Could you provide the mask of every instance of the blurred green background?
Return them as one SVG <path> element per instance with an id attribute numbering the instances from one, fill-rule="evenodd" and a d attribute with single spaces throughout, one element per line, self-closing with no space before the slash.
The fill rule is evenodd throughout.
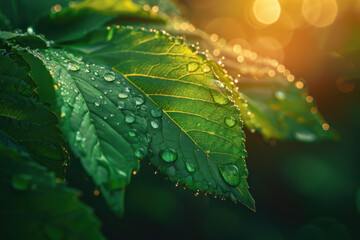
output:
<path id="1" fill-rule="evenodd" d="M 306 0 L 279 0 L 281 11 L 276 21 L 271 24 L 260 24 L 253 15 L 253 0 L 184 0 L 180 2 L 187 16 L 195 26 L 225 38 L 229 44 L 240 44 L 244 48 L 250 48 L 261 56 L 274 58 L 280 61 L 296 76 L 306 78 L 309 91 L 316 101 L 320 112 L 341 137 L 338 142 L 325 142 L 308 144 L 295 142 L 265 142 L 259 133 L 253 134 L 246 130 L 248 155 L 247 164 L 250 174 L 248 179 L 250 190 L 256 202 L 257 212 L 253 212 L 242 205 L 207 197 L 202 194 L 196 197 L 190 192 L 177 187 L 171 182 L 164 180 L 164 176 L 154 175 L 155 170 L 144 161 L 139 173 L 132 178 L 132 183 L 126 190 L 125 216 L 120 220 L 111 213 L 101 197 L 93 196 L 95 188 L 90 186 L 85 174 L 81 177 L 74 174 L 81 168 L 74 159 L 67 174 L 74 187 L 87 188 L 82 197 L 85 202 L 97 208 L 96 213 L 104 223 L 102 229 L 107 239 L 264 239 L 268 240 L 287 239 L 360 239 L 360 106 L 360 0 L 347 0 L 335 1 L 336 9 L 327 4 L 333 0 L 313 0 L 313 4 L 325 4 L 315 20 L 307 19 L 302 7 Z"/>

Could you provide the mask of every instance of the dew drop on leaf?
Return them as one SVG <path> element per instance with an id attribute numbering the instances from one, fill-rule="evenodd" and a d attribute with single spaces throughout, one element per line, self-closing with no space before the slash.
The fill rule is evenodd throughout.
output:
<path id="1" fill-rule="evenodd" d="M 123 101 L 119 101 L 118 104 L 118 108 L 120 109 L 124 109 L 125 107 L 125 103 Z"/>
<path id="2" fill-rule="evenodd" d="M 122 99 L 124 99 L 128 97 L 128 92 L 119 92 L 118 97 Z"/>
<path id="3" fill-rule="evenodd" d="M 129 115 L 126 115 L 125 120 L 126 123 L 134 123 L 135 121 L 135 115 L 131 114 L 127 114 Z"/>
<path id="4" fill-rule="evenodd" d="M 69 63 L 68 66 L 68 70 L 74 71 L 78 71 L 80 68 L 81 67 L 74 63 Z"/>
<path id="5" fill-rule="evenodd" d="M 177 157 L 177 152 L 173 149 L 171 148 L 169 148 L 165 150 L 160 152 L 161 158 L 163 160 L 166 162 L 172 162 L 176 161 Z"/>
<path id="6" fill-rule="evenodd" d="M 305 131 L 299 131 L 295 133 L 295 139 L 299 141 L 306 142 L 312 142 L 316 140 L 316 135 L 311 132 Z"/>
<path id="7" fill-rule="evenodd" d="M 136 105 L 138 106 L 143 104 L 145 101 L 143 97 L 141 96 L 135 96 L 137 97 L 133 97 L 133 101 L 134 100 Z"/>
<path id="8" fill-rule="evenodd" d="M 114 81 L 115 79 L 116 78 L 114 73 L 112 72 L 109 72 L 105 73 L 103 78 L 107 81 L 110 82 Z"/>
<path id="9" fill-rule="evenodd" d="M 149 144 L 152 140 L 152 136 L 150 134 L 146 134 L 147 141 Z"/>
<path id="10" fill-rule="evenodd" d="M 286 97 L 286 93 L 282 91 L 279 91 L 275 92 L 275 98 L 279 100 L 284 100 Z"/>
<path id="11" fill-rule="evenodd" d="M 226 105 L 230 103 L 230 102 L 229 98 L 220 92 L 216 90 L 210 90 L 211 92 L 211 94 L 215 103 L 221 105 Z"/>
<path id="12" fill-rule="evenodd" d="M 193 72 L 197 70 L 199 68 L 199 64 L 195 62 L 190 62 L 189 64 L 188 62 L 187 69 L 189 72 Z"/>
<path id="13" fill-rule="evenodd" d="M 136 135 L 137 134 L 133 131 L 129 131 L 129 136 L 131 137 L 135 137 Z"/>
<path id="14" fill-rule="evenodd" d="M 186 165 L 186 169 L 191 173 L 192 173 L 196 171 L 196 166 L 194 164 L 190 163 L 187 162 Z"/>
<path id="15" fill-rule="evenodd" d="M 151 126 L 155 129 L 159 128 L 159 122 L 156 120 L 152 120 L 151 122 Z"/>
<path id="16" fill-rule="evenodd" d="M 31 180 L 32 180 L 32 176 L 27 174 L 17 174 L 19 175 L 14 175 L 12 178 L 12 186 L 17 190 L 25 190 L 30 188 Z"/>
<path id="17" fill-rule="evenodd" d="M 159 108 L 154 108 L 151 110 L 151 114 L 152 116 L 158 118 L 156 117 L 161 117 L 162 115 L 162 110 Z"/>
<path id="18" fill-rule="evenodd" d="M 135 150 L 135 156 L 138 158 L 143 158 L 144 157 L 146 152 L 145 151 L 143 148 L 139 148 Z"/>
<path id="19" fill-rule="evenodd" d="M 95 106 L 99 107 L 100 106 L 100 102 L 99 101 L 95 101 L 94 105 L 95 103 Z"/>
<path id="20" fill-rule="evenodd" d="M 225 118 L 225 122 L 226 126 L 230 127 L 234 127 L 237 123 L 237 121 L 235 117 L 233 116 L 228 116 Z"/>
<path id="21" fill-rule="evenodd" d="M 205 74 L 206 73 L 210 72 L 211 69 L 209 65 L 208 64 L 204 64 L 203 66 L 202 64 L 202 70 Z"/>
<path id="22" fill-rule="evenodd" d="M 226 166 L 221 166 L 220 169 L 221 174 L 224 179 L 229 185 L 234 187 L 238 185 L 240 182 L 240 176 L 239 169 L 234 165 L 224 165 Z"/>

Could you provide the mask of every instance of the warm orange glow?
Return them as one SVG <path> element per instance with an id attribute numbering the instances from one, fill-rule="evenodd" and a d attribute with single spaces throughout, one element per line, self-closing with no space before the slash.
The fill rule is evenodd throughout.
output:
<path id="1" fill-rule="evenodd" d="M 302 12 L 305 19 L 308 23 L 317 27 L 325 27 L 331 25 L 334 21 L 338 13 L 338 6 L 336 0 L 304 0 L 302 7 Z"/>
<path id="2" fill-rule="evenodd" d="M 269 25 L 270 24 L 274 23 L 279 19 L 281 11 L 281 7 L 278 1 L 279 0 L 256 0 L 253 6 L 253 12 L 256 19 L 261 23 Z"/>

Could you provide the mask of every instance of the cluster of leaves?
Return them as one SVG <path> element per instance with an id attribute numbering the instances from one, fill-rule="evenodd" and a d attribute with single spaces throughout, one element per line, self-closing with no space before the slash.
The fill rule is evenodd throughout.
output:
<path id="1" fill-rule="evenodd" d="M 123 215 L 124 192 L 131 179 L 131 175 L 139 170 L 141 163 L 147 158 L 156 169 L 178 185 L 186 187 L 198 195 L 199 191 L 242 203 L 254 210 L 254 201 L 248 190 L 245 145 L 243 123 L 253 131 L 258 130 L 268 139 L 311 141 L 334 138 L 334 134 L 318 113 L 302 82 L 296 80 L 284 67 L 273 60 L 259 57 L 247 50 L 233 51 L 231 47 L 211 41 L 208 35 L 184 20 L 176 5 L 165 0 L 88 0 L 77 3 L 66 0 L 16 0 L 0 2 L 0 82 L 0 148 L 3 165 L 0 183 L 4 192 L 1 196 L 1 211 L 10 225 L 20 216 L 25 227 L 22 232 L 11 231 L 11 227 L 2 226 L 14 237 L 34 235 L 40 238 L 82 238 L 97 239 L 102 238 L 98 228 L 99 224 L 90 209 L 76 199 L 78 192 L 64 186 L 65 170 L 69 162 L 69 151 L 81 162 L 83 167 L 99 188 L 110 208 L 119 216 Z M 216 48 L 226 57 L 218 59 L 210 54 Z M 210 52 L 200 52 L 199 42 Z"/>

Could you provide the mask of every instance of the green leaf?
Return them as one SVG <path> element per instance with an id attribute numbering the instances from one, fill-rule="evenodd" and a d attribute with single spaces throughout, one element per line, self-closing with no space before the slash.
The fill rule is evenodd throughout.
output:
<path id="1" fill-rule="evenodd" d="M 42 59 L 52 73 L 55 86 L 61 126 L 73 152 L 80 158 L 85 169 L 100 188 L 107 202 L 114 212 L 119 215 L 123 215 L 123 207 L 124 187 L 129 184 L 132 172 L 139 170 L 139 160 L 146 156 L 148 145 L 146 134 L 148 128 L 148 124 L 144 117 L 150 115 L 150 108 L 142 104 L 143 99 L 140 92 L 129 84 L 124 82 L 124 77 L 104 65 L 83 57 L 79 57 L 61 50 L 50 49 L 43 52 L 44 56 Z"/>
<path id="2" fill-rule="evenodd" d="M 176 16 L 180 17 L 182 15 L 178 6 L 174 1 L 170 0 L 134 0 L 132 1 L 142 6 L 143 6 L 144 9 L 150 8 L 151 9 L 155 6 L 159 7 L 158 11 L 171 17 Z"/>
<path id="3" fill-rule="evenodd" d="M 144 22 L 164 22 L 166 17 L 167 16 L 156 14 L 152 12 L 148 12 L 143 10 L 142 6 L 136 4 L 130 0 L 88 0 L 75 4 L 74 2 L 70 7 L 65 8 L 58 12 L 52 13 L 41 19 L 34 25 L 34 29 L 38 32 L 45 34 L 48 38 L 58 42 L 71 41 L 82 37 L 86 34 L 94 30 L 111 22 L 115 22 L 119 23 L 130 20 Z"/>
<path id="4" fill-rule="evenodd" d="M 29 75 L 32 79 L 37 85 L 36 91 L 38 94 L 41 102 L 50 105 L 51 110 L 54 110 L 55 102 L 55 95 L 52 83 L 50 74 L 49 73 L 41 61 L 38 57 L 38 48 L 42 49 L 47 47 L 46 41 L 41 37 L 37 35 L 29 34 L 20 34 L 16 33 L 4 32 L 0 31 L 0 49 L 4 49 L 5 54 L 9 54 L 13 56 L 20 55 L 22 59 L 21 61 L 25 61 L 29 65 L 30 69 Z"/>
<path id="5" fill-rule="evenodd" d="M 60 131 L 57 126 L 58 120 L 55 114 L 51 113 L 47 107 L 37 101 L 38 97 L 36 92 L 34 91 L 36 86 L 28 74 L 30 70 L 26 62 L 18 54 L 13 54 L 5 56 L 0 56 L 0 83 L 2 87 L 0 91 L 0 131 L 4 133 L 13 141 L 27 150 L 31 157 L 46 166 L 60 176 L 64 176 L 64 169 L 63 164 L 69 159 L 65 148 L 65 142 Z"/>
<path id="6" fill-rule="evenodd" d="M 154 118 L 150 123 L 153 129 L 149 132 L 153 136 L 150 144 L 154 158 L 150 161 L 173 181 L 178 182 L 195 191 L 208 192 L 237 201 L 239 200 L 253 210 L 254 202 L 247 189 L 246 177 L 248 176 L 244 159 L 246 152 L 244 148 L 244 136 L 238 110 L 227 96 L 226 90 L 218 80 L 215 71 L 222 71 L 217 65 L 210 62 L 202 55 L 196 54 L 179 39 L 174 39 L 161 32 L 153 32 L 121 27 L 120 29 L 98 31 L 86 37 L 83 43 L 79 43 L 71 47 L 109 65 L 116 71 L 123 74 L 128 82 L 135 86 L 152 102 L 163 111 L 155 110 L 151 113 Z M 109 31 L 113 31 L 111 39 L 108 38 Z"/>
<path id="7" fill-rule="evenodd" d="M 38 239 L 104 239 L 99 230 L 100 225 L 98 220 L 93 214 L 91 209 L 78 200 L 79 192 L 73 189 L 67 187 L 62 183 L 56 183 L 62 180 L 55 178 L 53 174 L 48 173 L 42 166 L 25 156 L 19 154 L 13 150 L 7 149 L 0 145 L 0 161 L 2 166 L 0 170 L 0 184 L 2 192 L 0 196 L 0 213 L 1 224 L 0 228 L 2 236 L 6 239 L 27 239 L 31 238 Z"/>
<path id="8" fill-rule="evenodd" d="M 0 1 L 0 8 L 3 12 L 3 13 L 10 21 L 14 27 L 13 28 L 26 30 L 29 26 L 34 23 L 41 17 L 51 13 L 52 9 L 56 5 L 66 7 L 71 0 L 36 0 L 32 1 L 22 0 L 11 0 L 7 1 Z"/>
<path id="9" fill-rule="evenodd" d="M 282 65 L 275 60 L 258 56 L 256 53 L 246 49 L 242 49 L 239 45 L 235 47 L 233 46 L 224 45 L 224 39 L 217 41 L 212 41 L 207 33 L 195 28 L 190 28 L 182 29 L 178 27 L 183 22 L 173 21 L 167 24 L 165 29 L 177 35 L 186 36 L 187 40 L 194 44 L 200 42 L 202 47 L 208 50 L 210 58 L 216 62 L 220 61 L 224 66 L 226 70 L 226 75 L 218 71 L 220 79 L 232 92 L 233 99 L 240 108 L 242 118 L 249 129 L 253 132 L 256 130 L 260 131 L 266 139 L 295 140 L 309 142 L 336 138 L 336 134 L 332 131 L 315 106 L 313 98 L 309 96 L 303 80 L 297 79 Z M 165 26 L 151 26 L 157 29 Z M 216 51 L 218 56 L 212 55 Z"/>

